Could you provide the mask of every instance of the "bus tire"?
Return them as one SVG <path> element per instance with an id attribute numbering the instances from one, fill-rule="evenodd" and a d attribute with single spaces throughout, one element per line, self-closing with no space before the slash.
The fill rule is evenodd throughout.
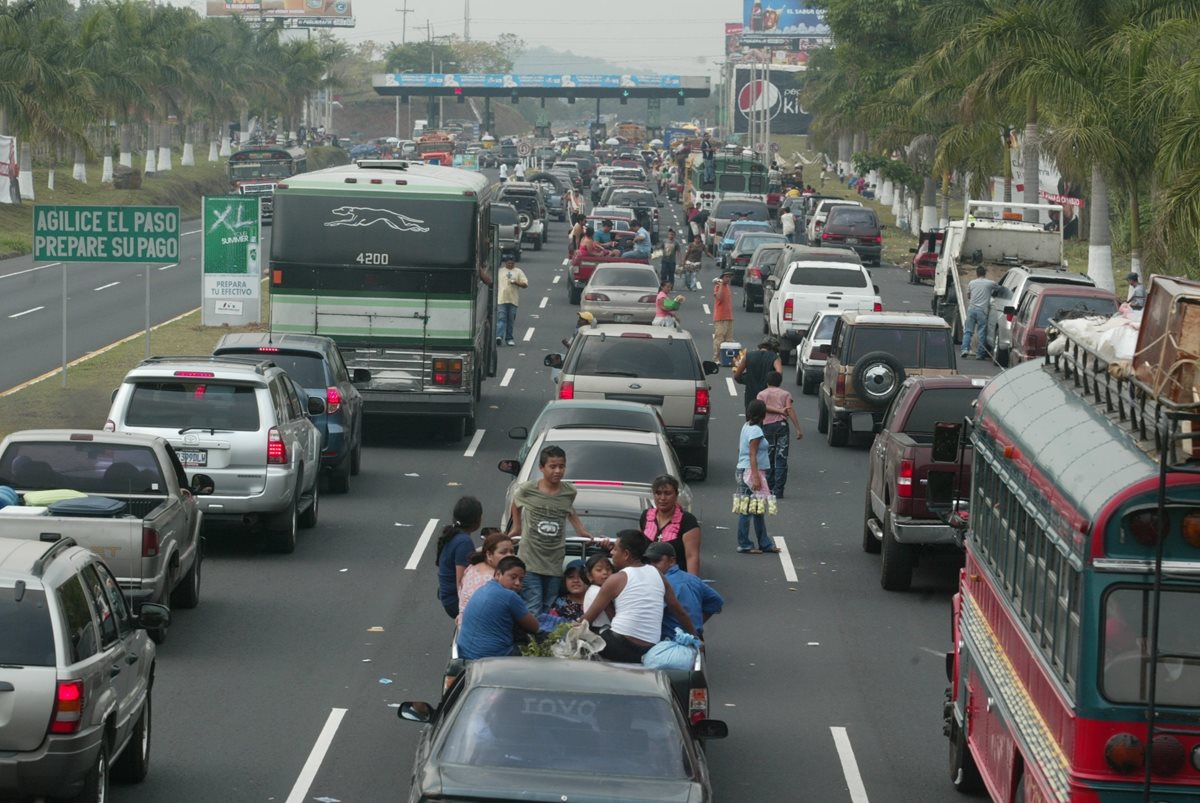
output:
<path id="1" fill-rule="evenodd" d="M 913 546 L 897 542 L 894 535 L 894 528 L 890 514 L 886 514 L 881 524 L 883 531 L 882 555 L 880 580 L 882 588 L 889 591 L 908 591 L 911 585 L 914 562 Z"/>
<path id="2" fill-rule="evenodd" d="M 967 744 L 964 730 L 952 719 L 951 724 L 949 760 L 949 774 L 954 787 L 960 794 L 975 794 L 983 790 L 982 780 L 978 768 Z"/>
<path id="3" fill-rule="evenodd" d="M 464 432 L 465 436 L 472 436 L 475 434 L 477 427 L 476 417 L 472 415 L 464 418 Z"/>

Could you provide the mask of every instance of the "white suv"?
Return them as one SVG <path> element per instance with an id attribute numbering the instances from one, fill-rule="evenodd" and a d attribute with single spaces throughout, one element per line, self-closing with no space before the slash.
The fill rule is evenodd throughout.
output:
<path id="1" fill-rule="evenodd" d="M 325 399 L 309 395 L 275 363 L 255 357 L 230 357 L 166 357 L 146 359 L 129 372 L 115 393 L 105 428 L 112 431 L 154 434 L 169 441 L 187 472 L 200 471 L 214 479 L 213 494 L 198 498 L 207 523 L 224 521 L 266 525 L 275 551 L 294 552 L 298 527 L 315 527 L 318 518 L 322 436 L 309 417 L 325 412 Z"/>

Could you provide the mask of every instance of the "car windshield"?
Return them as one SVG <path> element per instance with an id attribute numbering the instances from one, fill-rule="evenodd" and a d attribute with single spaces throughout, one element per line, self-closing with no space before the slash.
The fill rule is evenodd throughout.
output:
<path id="1" fill-rule="evenodd" d="M 857 205 L 846 203 L 825 203 L 817 210 L 816 214 L 828 217 L 833 208 L 851 206 L 855 206 Z"/>
<path id="2" fill-rule="evenodd" d="M 1145 705 L 1148 698 L 1148 685 L 1151 677 L 1148 647 L 1150 641 L 1152 593 L 1149 587 L 1116 587 L 1107 594 L 1104 604 L 1102 693 L 1110 702 Z M 1160 658 L 1157 669 L 1156 700 L 1158 705 L 1192 707 L 1200 706 L 1200 654 L 1195 637 L 1195 622 L 1200 619 L 1200 592 L 1167 587 L 1160 596 L 1158 647 L 1159 653 L 1175 657 Z"/>
<path id="3" fill-rule="evenodd" d="M 690 764 L 677 717 L 667 700 L 650 696 L 478 687 L 469 691 L 451 718 L 439 752 L 441 762 L 479 767 L 531 770 L 558 770 L 575 775 L 589 775 L 597 778 L 626 777 L 660 780 L 683 780 L 692 777 Z"/>
<path id="4" fill-rule="evenodd" d="M 873 211 L 856 207 L 835 207 L 829 216 L 827 226 L 837 225 L 842 226 L 862 226 L 877 227 L 877 222 Z"/>
<path id="5" fill-rule="evenodd" d="M 242 431 L 256 431 L 259 427 L 258 401 L 255 387 L 211 381 L 179 381 L 173 378 L 166 381 L 139 381 L 135 384 L 125 416 L 125 424 L 132 427 L 184 429 L 208 429 Z"/>
<path id="6" fill-rule="evenodd" d="M 547 429 L 558 427 L 581 426 L 591 426 L 623 429 L 646 432 L 655 432 L 661 430 L 653 410 L 603 409 L 584 407 L 563 406 L 546 409 L 536 422 L 530 436 L 532 437 Z"/>
<path id="7" fill-rule="evenodd" d="M 1044 328 L 1062 313 L 1081 311 L 1086 311 L 1094 314 L 1108 316 L 1114 315 L 1116 310 L 1114 300 L 1109 298 L 1085 297 L 1069 295 L 1047 295 L 1042 302 L 1035 327 Z"/>
<path id="8" fill-rule="evenodd" d="M 614 231 L 629 231 L 629 225 L 628 221 L 616 219 L 616 220 L 606 218 L 603 220 L 611 220 Z M 588 225 L 593 226 L 598 233 L 601 228 L 602 219 L 590 218 L 588 220 Z"/>
<path id="9" fill-rule="evenodd" d="M 820 318 L 813 336 L 816 339 L 831 340 L 838 316 L 834 315 L 825 315 Z"/>
<path id="10" fill-rule="evenodd" d="M 672 338 L 606 337 L 590 336 L 584 338 L 567 372 L 582 375 L 602 375 L 636 378 L 694 380 L 700 379 L 698 360 L 690 341 Z"/>
<path id="11" fill-rule="evenodd" d="M 55 647 L 52 627 L 45 594 L 42 590 L 26 588 L 19 595 L 14 587 L 0 587 L 0 632 L 4 633 L 4 638 L 0 640 L 0 666 L 20 667 L 27 666 L 55 667 Z"/>
<path id="12" fill-rule="evenodd" d="M 7 485 L 22 490 L 45 490 L 67 488 L 86 493 L 143 494 L 166 495 L 166 487 L 156 454 L 149 446 L 136 446 L 72 440 L 64 442 L 17 442 L 10 444 L 0 459 L 0 485 Z"/>
<path id="13" fill-rule="evenodd" d="M 805 286 L 859 288 L 868 288 L 868 278 L 866 272 L 860 268 L 846 268 L 822 266 L 809 266 L 797 265 L 792 270 L 789 281 L 790 285 Z"/>
<path id="14" fill-rule="evenodd" d="M 653 269 L 645 270 L 636 268 L 609 266 L 596 268 L 590 283 L 597 286 L 624 287 L 651 289 L 657 290 L 659 283 L 658 277 Z"/>
<path id="15" fill-rule="evenodd" d="M 654 199 L 653 195 L 647 192 L 633 191 L 613 190 L 607 202 L 617 205 L 654 205 Z"/>
<path id="16" fill-rule="evenodd" d="M 909 415 L 904 429 L 905 433 L 933 434 L 937 422 L 950 422 L 959 423 L 973 412 L 972 404 L 978 397 L 981 388 L 972 387 L 968 388 L 955 388 L 927 389 L 919 395 L 917 401 Z"/>
<path id="17" fill-rule="evenodd" d="M 565 476 L 569 479 L 584 481 L 631 482 L 650 483 L 654 478 L 663 474 L 673 474 L 674 470 L 666 464 L 661 447 L 655 443 L 625 443 L 618 440 L 606 441 L 568 442 L 557 444 L 562 446 L 567 454 L 567 467 Z M 548 438 L 545 443 L 549 444 L 554 442 Z"/>
<path id="18" fill-rule="evenodd" d="M 772 242 L 787 243 L 786 238 L 780 234 L 762 233 L 764 234 L 743 234 L 735 245 L 735 250 L 745 253 L 752 252 L 761 245 Z"/>
<path id="19" fill-rule="evenodd" d="M 281 352 L 264 354 L 256 348 L 225 348 L 213 353 L 218 355 L 241 354 L 260 356 L 273 362 L 281 368 L 302 387 L 309 390 L 324 389 L 328 387 L 324 361 L 320 356 L 311 353 Z"/>
<path id="20" fill-rule="evenodd" d="M 726 200 L 718 203 L 713 216 L 720 219 L 739 217 L 758 221 L 767 222 L 769 218 L 767 206 L 760 202 L 736 200 Z"/>
<path id="21" fill-rule="evenodd" d="M 536 195 L 531 193 L 527 194 L 506 194 L 503 198 L 504 201 L 514 206 L 519 210 L 526 211 L 536 211 L 538 204 Z"/>
<path id="22" fill-rule="evenodd" d="M 748 231 L 753 231 L 767 233 L 765 226 L 755 222 L 737 222 L 730 224 L 726 231 L 724 239 L 732 241 L 736 240 L 738 234 Z"/>

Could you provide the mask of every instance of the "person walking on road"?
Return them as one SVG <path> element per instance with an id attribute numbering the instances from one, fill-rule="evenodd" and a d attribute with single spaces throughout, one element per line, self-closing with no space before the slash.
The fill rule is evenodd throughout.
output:
<path id="1" fill-rule="evenodd" d="M 508 178 L 508 167 L 506 163 L 502 162 L 499 167 L 499 182 L 502 184 L 506 182 Z"/>
<path id="2" fill-rule="evenodd" d="M 757 398 L 766 404 L 767 412 L 762 426 L 768 445 L 769 468 L 767 474 L 767 484 L 772 493 L 778 498 L 783 498 L 788 474 L 788 458 L 790 443 L 789 421 L 796 430 L 796 440 L 802 440 L 803 433 L 796 414 L 792 395 L 781 387 L 783 378 L 780 372 L 773 371 L 768 374 L 767 381 L 768 387 L 758 393 Z"/>
<path id="3" fill-rule="evenodd" d="M 723 271 L 720 276 L 713 280 L 713 302 L 712 313 L 714 329 L 713 334 L 713 362 L 720 362 L 721 343 L 732 342 L 733 332 L 733 310 L 731 286 L 733 271 Z"/>
<path id="4" fill-rule="evenodd" d="M 514 178 L 518 181 L 524 181 L 525 177 L 525 168 L 522 161 L 518 161 L 514 169 Z"/>
<path id="5" fill-rule="evenodd" d="M 701 269 L 704 253 L 702 242 L 699 235 L 692 235 L 684 255 L 684 279 L 685 287 L 689 290 L 699 290 L 699 273 Z"/>
<path id="6" fill-rule="evenodd" d="M 671 282 L 662 281 L 656 299 L 656 313 L 652 325 L 670 328 L 678 328 L 678 320 L 675 315 L 675 311 L 679 309 L 684 299 L 683 295 L 677 295 L 673 298 L 669 296 L 673 286 Z"/>
<path id="7" fill-rule="evenodd" d="M 735 482 L 740 496 L 749 496 L 756 492 L 761 493 L 767 489 L 764 472 L 769 464 L 768 446 L 761 425 L 766 413 L 766 404 L 755 398 L 747 405 L 745 422 L 740 432 L 738 459 L 735 471 Z M 740 513 L 737 530 L 737 552 L 755 554 L 780 551 L 768 534 L 764 514 L 758 513 Z M 750 523 L 753 522 L 757 546 L 749 538 Z"/>
<path id="8" fill-rule="evenodd" d="M 767 377 L 773 371 L 782 374 L 782 366 L 776 341 L 770 339 L 760 343 L 755 351 L 745 353 L 734 368 L 733 379 L 744 385 L 745 403 L 748 405 L 757 399 L 758 393 L 767 387 Z"/>
<path id="9" fill-rule="evenodd" d="M 715 182 L 715 171 L 714 148 L 710 137 L 710 133 L 706 132 L 703 137 L 701 144 L 701 152 L 704 163 L 704 183 L 711 184 Z"/>
<path id="10" fill-rule="evenodd" d="M 680 246 L 674 228 L 668 228 L 667 235 L 661 244 L 662 254 L 660 281 L 674 284 L 677 261 L 680 250 Z"/>
<path id="11" fill-rule="evenodd" d="M 515 322 L 521 288 L 529 287 L 526 276 L 520 268 L 515 266 L 514 260 L 511 256 L 505 259 L 505 268 L 499 274 L 499 282 L 496 331 L 496 343 L 505 342 L 510 346 L 515 345 Z"/>
<path id="12" fill-rule="evenodd" d="M 977 332 L 978 338 L 976 357 L 981 360 L 986 359 L 989 348 L 987 341 L 986 323 L 991 299 L 999 285 L 994 281 L 986 278 L 986 267 L 981 265 L 976 268 L 977 278 L 969 283 L 967 289 L 968 302 L 967 317 L 963 331 L 961 357 L 968 358 L 973 334 Z"/>
<path id="13" fill-rule="evenodd" d="M 795 243 L 796 220 L 790 206 L 785 206 L 779 217 L 781 226 L 781 232 L 785 237 L 789 243 Z"/>

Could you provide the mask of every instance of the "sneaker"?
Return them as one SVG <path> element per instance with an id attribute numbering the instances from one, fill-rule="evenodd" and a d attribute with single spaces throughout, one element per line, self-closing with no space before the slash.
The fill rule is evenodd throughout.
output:
<path id="1" fill-rule="evenodd" d="M 967 353 L 964 353 L 960 354 L 960 359 L 969 359 L 972 357 Z"/>
<path id="2" fill-rule="evenodd" d="M 515 341 L 512 339 L 510 339 L 506 341 L 508 346 L 515 346 Z"/>
<path id="3" fill-rule="evenodd" d="M 498 346 L 502 344 L 504 339 L 500 337 L 496 337 L 496 345 Z"/>

